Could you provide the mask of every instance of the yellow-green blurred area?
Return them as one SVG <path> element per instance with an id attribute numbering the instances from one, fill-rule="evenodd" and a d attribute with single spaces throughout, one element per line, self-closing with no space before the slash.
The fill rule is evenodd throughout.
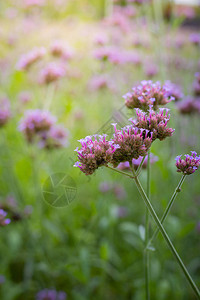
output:
<path id="1" fill-rule="evenodd" d="M 151 167 L 151 201 L 160 218 L 181 177 L 176 171 L 175 156 L 195 150 L 200 156 L 199 128 L 200 108 L 200 85 L 198 81 L 200 70 L 200 19 L 198 6 L 157 0 L 147 1 L 78 0 L 0 0 L 0 6 L 0 209 L 4 209 L 11 221 L 7 226 L 0 226 L 0 300 L 141 300 L 145 299 L 144 269 L 143 265 L 145 206 L 132 180 L 106 168 L 99 168 L 92 176 L 87 176 L 73 166 L 77 159 L 75 149 L 80 146 L 78 140 L 89 135 L 106 133 L 112 135 L 112 123 L 118 123 L 119 128 L 130 123 L 128 119 L 135 116 L 135 111 L 125 108 L 123 96 L 143 80 L 159 81 L 163 84 L 169 80 L 175 85 L 179 95 L 178 100 L 168 104 L 171 116 L 169 126 L 176 129 L 173 136 L 163 141 L 155 141 L 150 150 L 158 159 Z M 197 285 L 200 286 L 200 261 L 199 254 L 200 232 L 200 177 L 199 170 L 188 176 L 164 224 L 165 228 Z M 153 245 L 155 250 L 150 252 L 150 292 L 152 300 L 192 300 L 196 298 L 160 233 Z M 65 147 L 45 148 L 35 140 L 30 143 L 18 126 L 28 110 L 48 110 L 67 131 L 67 143 Z M 68 295 L 62 297 L 43 298 L 38 293 L 44 289 L 62 291 Z M 9 103 L 9 119 L 1 126 L 1 114 L 3 98 Z M 44 53 L 27 67 L 27 55 L 36 51 L 41 48 Z M 59 75 L 44 78 L 44 70 L 53 63 Z M 147 172 L 144 168 L 139 178 L 146 191 Z M 67 187 L 68 194 L 57 202 L 53 195 L 58 196 Z M 51 185 L 52 177 L 56 183 L 63 182 L 54 192 Z M 151 234 L 156 226 L 151 218 Z M 44 197 L 43 190 L 51 196 Z M 62 175 L 67 177 L 62 182 Z"/>

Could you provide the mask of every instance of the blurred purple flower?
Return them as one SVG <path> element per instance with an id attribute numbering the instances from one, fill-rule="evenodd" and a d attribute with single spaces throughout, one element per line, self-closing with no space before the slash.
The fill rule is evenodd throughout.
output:
<path id="1" fill-rule="evenodd" d="M 30 66 L 42 58 L 46 53 L 46 49 L 43 47 L 39 47 L 41 48 L 35 48 L 31 50 L 31 51 L 27 53 L 22 55 L 16 65 L 16 69 L 19 70 L 28 70 Z"/>
<path id="2" fill-rule="evenodd" d="M 177 103 L 177 107 L 180 113 L 185 114 L 189 114 L 200 113 L 200 100 L 197 99 L 199 98 L 190 97 L 192 96 L 186 96 L 181 102 Z"/>
<path id="3" fill-rule="evenodd" d="M 151 78 L 155 76 L 155 74 L 156 76 L 159 70 L 157 65 L 153 64 L 147 64 L 144 69 L 145 75 L 149 78 Z"/>
<path id="4" fill-rule="evenodd" d="M 193 33 L 191 34 L 190 34 L 189 38 L 190 42 L 197 46 L 199 46 L 200 44 L 200 34 L 198 33 Z"/>
<path id="5" fill-rule="evenodd" d="M 47 66 L 42 69 L 39 75 L 39 83 L 44 84 L 49 84 L 55 81 L 56 81 L 60 78 L 64 77 L 66 74 L 66 70 L 63 66 L 63 65 L 53 62 L 52 62 L 47 65 Z"/>
<path id="6" fill-rule="evenodd" d="M 8 218 L 6 218 L 7 214 L 3 209 L 0 209 L 0 226 L 5 226 L 7 225 L 12 221 Z"/>
<path id="7" fill-rule="evenodd" d="M 139 166 L 143 158 L 144 157 L 140 157 L 137 159 L 133 159 L 132 161 L 132 165 L 136 171 Z M 131 171 L 130 170 L 129 162 L 123 162 L 125 163 L 120 163 L 118 166 L 119 169 L 122 170 L 127 170 Z M 153 164 L 158 161 L 158 157 L 154 155 L 151 152 L 150 155 L 150 164 Z M 143 169 L 147 168 L 147 166 L 148 156 L 146 156 L 143 163 L 142 167 Z"/>
<path id="8" fill-rule="evenodd" d="M 64 127 L 56 125 L 53 125 L 49 130 L 42 133 L 41 135 L 41 139 L 39 142 L 39 147 L 49 149 L 59 148 L 63 147 L 67 147 L 68 143 L 68 139 L 69 133 Z"/>
<path id="9" fill-rule="evenodd" d="M 32 97 L 31 93 L 29 92 L 31 91 L 23 91 L 19 93 L 18 96 L 19 100 L 24 104 L 25 104 L 31 101 Z"/>
<path id="10" fill-rule="evenodd" d="M 48 289 L 43 289 L 45 290 L 41 290 L 36 296 L 36 300 L 66 300 L 67 296 L 67 294 L 65 292 L 61 291 L 52 290 Z"/>
<path id="11" fill-rule="evenodd" d="M 68 48 L 70 47 L 66 45 L 63 41 L 55 40 L 51 45 L 50 49 L 50 53 L 54 56 L 61 57 L 67 60 L 71 59 L 73 57 L 73 53 L 72 49 Z"/>
<path id="12" fill-rule="evenodd" d="M 28 110 L 26 111 L 24 116 L 21 120 L 19 126 L 19 130 L 23 132 L 28 142 L 33 142 L 33 139 L 37 136 L 49 130 L 55 122 L 56 118 L 49 113 L 48 111 L 44 111 L 37 109 L 35 110 Z"/>
<path id="13" fill-rule="evenodd" d="M 91 80 L 90 80 L 88 85 L 90 90 L 94 90 L 95 91 L 101 89 L 107 88 L 112 89 L 112 85 L 110 80 L 109 79 L 106 75 L 98 75 L 93 77 L 92 76 Z"/>
<path id="14" fill-rule="evenodd" d="M 173 97 L 175 101 L 181 100 L 180 99 L 184 96 L 180 86 L 168 80 L 168 81 L 165 82 L 165 87 L 169 88 L 168 89 L 168 92 L 169 96 Z"/>

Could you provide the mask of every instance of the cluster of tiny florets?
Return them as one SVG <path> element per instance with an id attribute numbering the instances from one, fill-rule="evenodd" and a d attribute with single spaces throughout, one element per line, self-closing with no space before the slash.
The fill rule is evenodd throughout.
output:
<path id="1" fill-rule="evenodd" d="M 66 70 L 63 66 L 63 65 L 53 62 L 52 62 L 47 65 L 47 66 L 42 69 L 39 75 L 39 82 L 42 84 L 49 84 L 56 81 L 60 78 L 64 77 L 66 74 Z"/>
<path id="2" fill-rule="evenodd" d="M 41 48 L 35 48 L 31 50 L 31 51 L 27 53 L 22 55 L 17 63 L 16 68 L 18 70 L 28 70 L 30 67 L 32 65 L 43 57 L 46 53 L 46 49 L 43 47 L 39 47 Z"/>
<path id="3" fill-rule="evenodd" d="M 67 296 L 67 294 L 66 293 L 62 291 L 58 291 L 54 289 L 44 289 L 37 293 L 36 298 L 36 300 L 66 300 Z"/>
<path id="4" fill-rule="evenodd" d="M 79 167 L 81 171 L 87 175 L 89 175 L 93 174 L 95 170 L 102 166 L 104 166 L 108 164 L 112 159 L 114 152 L 120 147 L 112 141 L 105 140 L 107 135 L 95 135 L 93 136 L 88 136 L 84 139 L 78 140 L 81 144 L 81 148 L 79 151 L 78 147 L 75 151 L 77 151 L 78 155 L 78 162 L 76 162 L 74 166 Z"/>
<path id="5" fill-rule="evenodd" d="M 125 104 L 128 108 L 132 109 L 135 108 L 139 108 L 145 111 L 147 111 L 149 107 L 149 105 L 153 105 L 154 110 L 156 110 L 157 109 L 159 105 L 165 105 L 175 99 L 171 95 L 172 93 L 170 88 L 166 85 L 162 86 L 160 82 L 157 82 L 153 83 L 153 82 L 149 80 L 150 81 L 142 81 L 140 85 L 137 86 L 132 88 L 132 92 L 126 93 L 123 97 L 125 100 Z"/>
<path id="6" fill-rule="evenodd" d="M 186 175 L 189 175 L 195 172 L 198 168 L 200 164 L 200 156 L 197 156 L 197 153 L 195 151 L 191 151 L 191 155 L 187 154 L 186 153 L 185 158 L 181 159 L 182 155 L 177 156 L 176 158 L 176 162 L 177 172 L 180 172 Z"/>
<path id="7" fill-rule="evenodd" d="M 167 137 L 173 136 L 172 135 L 175 130 L 167 126 L 170 119 L 169 109 L 165 108 L 161 108 L 156 112 L 152 109 L 151 105 L 148 112 L 144 112 L 140 109 L 136 109 L 137 119 L 135 120 L 130 119 L 131 121 L 136 127 L 141 128 L 148 130 L 152 133 L 152 140 L 158 139 L 162 141 L 163 140 Z"/>
<path id="8" fill-rule="evenodd" d="M 119 147 L 115 152 L 113 155 L 111 162 L 115 168 L 119 163 L 127 161 L 131 162 L 133 158 L 138 159 L 140 155 L 141 156 L 146 156 L 149 149 L 152 143 L 152 135 L 148 130 L 144 129 L 140 129 L 132 125 L 129 125 L 125 127 L 120 130 L 117 130 L 116 125 L 117 124 L 113 124 L 115 131 L 113 139 L 112 139 L 115 144 L 119 145 Z"/>

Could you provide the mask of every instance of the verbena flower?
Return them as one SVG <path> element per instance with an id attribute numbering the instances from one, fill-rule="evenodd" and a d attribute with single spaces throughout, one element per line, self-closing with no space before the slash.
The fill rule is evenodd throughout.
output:
<path id="1" fill-rule="evenodd" d="M 150 81 L 142 81 L 140 85 L 137 86 L 132 88 L 132 92 L 126 93 L 123 97 L 125 100 L 125 104 L 128 108 L 132 109 L 135 108 L 139 108 L 145 111 L 147 111 L 149 107 L 149 105 L 153 105 L 154 110 L 158 108 L 159 105 L 164 105 L 175 99 L 170 95 L 170 91 L 169 88 L 165 85 L 162 86 L 160 82 L 157 82 L 153 83 L 153 82 L 149 80 Z"/>
<path id="2" fill-rule="evenodd" d="M 88 136 L 84 139 L 78 140 L 81 144 L 81 148 L 79 151 L 78 147 L 75 151 L 77 151 L 78 155 L 78 159 L 79 161 L 75 163 L 74 167 L 79 167 L 81 171 L 87 175 L 89 175 L 93 174 L 95 170 L 102 166 L 103 166 L 107 165 L 110 160 L 112 159 L 114 152 L 120 147 L 112 141 L 110 141 L 106 140 L 106 135 L 98 135 L 100 136 L 95 135 L 94 137 L 92 136 Z"/>
<path id="3" fill-rule="evenodd" d="M 200 96 L 200 72 L 197 72 L 195 75 L 195 80 L 193 84 L 194 95 L 196 96 Z"/>
<path id="4" fill-rule="evenodd" d="M 199 46 L 200 44 L 200 34 L 198 33 L 193 33 L 191 34 L 190 34 L 189 38 L 190 42 L 197 46 Z"/>
<path id="5" fill-rule="evenodd" d="M 99 76 L 95 76 L 90 79 L 92 80 L 90 80 L 88 85 L 90 90 L 96 91 L 97 90 L 101 89 L 108 88 L 112 89 L 112 85 L 110 81 L 107 77 L 108 76 L 102 75 L 97 75 Z"/>
<path id="6" fill-rule="evenodd" d="M 67 294 L 66 293 L 62 291 L 58 291 L 51 289 L 52 290 L 48 289 L 44 289 L 39 292 L 38 293 L 36 296 L 36 300 L 66 300 L 67 296 Z"/>
<path id="7" fill-rule="evenodd" d="M 69 48 L 63 41 L 55 40 L 51 45 L 50 49 L 50 53 L 54 56 L 59 57 L 61 57 L 67 60 L 71 59 L 73 57 L 73 53 L 72 49 Z"/>
<path id="8" fill-rule="evenodd" d="M 25 112 L 25 116 L 21 119 L 19 126 L 19 130 L 23 132 L 28 142 L 33 142 L 33 141 L 36 136 L 40 136 L 50 129 L 57 119 L 48 112 L 49 111 L 44 111 L 37 109 L 35 110 L 28 110 Z"/>
<path id="9" fill-rule="evenodd" d="M 119 145 L 118 149 L 113 153 L 113 157 L 110 161 L 113 165 L 115 168 L 119 163 L 127 161 L 131 162 L 133 158 L 138 159 L 140 155 L 141 156 L 146 156 L 152 142 L 152 135 L 148 130 L 144 129 L 139 129 L 132 125 L 129 125 L 125 127 L 120 130 L 117 130 L 116 125 L 117 124 L 113 124 L 115 131 L 113 139 L 111 141 L 115 144 Z"/>
<path id="10" fill-rule="evenodd" d="M 22 55 L 16 65 L 16 69 L 19 70 L 26 70 L 33 64 L 42 58 L 46 53 L 46 49 L 43 47 L 39 47 L 41 48 L 35 48 L 31 50 L 31 51 L 27 53 Z"/>
<path id="11" fill-rule="evenodd" d="M 181 102 L 177 103 L 177 107 L 180 113 L 185 114 L 193 114 L 200 113 L 200 100 L 197 99 L 199 98 L 190 97 L 192 96 L 186 96 Z"/>
<path id="12" fill-rule="evenodd" d="M 183 98 L 183 96 L 184 96 L 180 86 L 168 80 L 168 81 L 165 82 L 165 85 L 168 89 L 169 95 L 173 97 L 175 101 L 177 101 Z"/>
<path id="13" fill-rule="evenodd" d="M 64 77 L 66 74 L 66 69 L 60 64 L 53 62 L 52 62 L 47 65 L 47 66 L 42 69 L 39 75 L 39 82 L 42 84 L 48 84 L 52 82 L 56 81 L 60 78 Z"/>
<path id="14" fill-rule="evenodd" d="M 0 127 L 4 126 L 8 121 L 11 115 L 10 108 L 10 104 L 8 99 L 7 98 L 4 98 L 0 99 Z"/>
<path id="15" fill-rule="evenodd" d="M 68 145 L 68 141 L 69 133 L 64 127 L 56 125 L 53 125 L 49 130 L 42 133 L 41 136 L 41 140 L 39 141 L 39 145 L 41 148 L 52 149 L 58 148 L 65 147 Z"/>
<path id="16" fill-rule="evenodd" d="M 143 157 L 140 156 L 138 159 L 134 159 L 132 160 L 132 164 L 133 168 L 137 170 L 137 169 L 139 166 L 143 158 Z M 121 170 L 130 170 L 131 172 L 129 162 L 123 162 L 119 164 L 118 167 Z M 151 152 L 150 154 L 150 164 L 154 164 L 157 160 L 158 162 L 158 157 L 154 155 Z M 148 168 L 147 167 L 148 156 L 146 156 L 143 163 L 142 168 L 144 169 Z"/>
<path id="17" fill-rule="evenodd" d="M 143 129 L 145 129 L 152 133 L 152 140 L 158 139 L 162 141 L 163 140 L 167 137 L 173 136 L 172 135 L 175 130 L 175 129 L 170 128 L 167 126 L 170 119 L 169 109 L 165 108 L 160 108 L 159 111 L 155 112 L 152 108 L 152 106 L 151 105 L 148 112 L 144 112 L 140 109 L 136 109 L 137 118 L 136 120 L 130 119 L 131 122 L 137 127 Z"/>
<path id="18" fill-rule="evenodd" d="M 10 219 L 5 217 L 7 216 L 7 213 L 2 209 L 0 209 L 0 226 L 5 226 L 9 224 L 10 223 Z"/>
<path id="19" fill-rule="evenodd" d="M 182 155 L 177 156 L 175 160 L 176 160 L 176 164 L 175 164 L 177 168 L 177 172 L 180 172 L 186 175 L 189 175 L 195 172 L 198 168 L 200 164 L 200 156 L 197 156 L 197 154 L 195 151 L 191 151 L 191 155 L 188 154 L 184 155 L 186 157 L 182 158 L 181 159 Z"/>

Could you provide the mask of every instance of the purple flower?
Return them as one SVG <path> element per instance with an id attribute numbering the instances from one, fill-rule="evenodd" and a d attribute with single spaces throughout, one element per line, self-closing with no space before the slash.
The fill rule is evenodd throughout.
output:
<path id="1" fill-rule="evenodd" d="M 75 151 L 78 153 L 78 159 L 79 161 L 75 163 L 74 167 L 79 167 L 81 171 L 87 175 L 90 175 L 94 173 L 96 169 L 97 169 L 102 166 L 106 166 L 111 159 L 112 159 L 113 155 L 117 149 L 118 149 L 119 145 L 117 145 L 113 142 L 106 140 L 106 135 L 95 135 L 94 138 L 92 136 L 88 136 L 84 139 L 78 140 L 81 144 L 81 148 L 79 151 L 78 147 Z"/>
<path id="2" fill-rule="evenodd" d="M 22 91 L 18 96 L 19 100 L 24 104 L 25 104 L 31 101 L 32 97 L 31 93 L 28 91 Z"/>
<path id="3" fill-rule="evenodd" d="M 0 127 L 4 126 L 8 121 L 11 115 L 10 108 L 10 104 L 8 99 L 7 98 L 4 98 L 0 99 Z"/>
<path id="4" fill-rule="evenodd" d="M 53 56 L 60 57 L 61 57 L 67 60 L 71 59 L 73 57 L 73 53 L 72 49 L 71 49 L 66 45 L 65 44 L 63 41 L 55 40 L 51 45 L 50 52 Z"/>
<path id="5" fill-rule="evenodd" d="M 96 91 L 97 90 L 101 89 L 108 88 L 112 89 L 112 86 L 110 80 L 104 75 L 97 75 L 99 76 L 95 76 L 90 80 L 89 85 L 89 89 L 92 90 Z"/>
<path id="6" fill-rule="evenodd" d="M 194 33 L 190 34 L 189 38 L 191 43 L 195 44 L 193 45 L 199 46 L 200 44 L 200 34 L 198 33 Z"/>
<path id="7" fill-rule="evenodd" d="M 177 172 L 180 172 L 186 175 L 189 175 L 195 172 L 198 168 L 200 164 L 200 156 L 197 156 L 197 153 L 195 151 L 191 151 L 191 155 L 187 154 L 185 156 L 182 160 L 181 156 L 182 158 L 182 155 L 177 156 L 175 160 L 176 160 L 176 164 L 175 164 L 177 168 Z"/>
<path id="8" fill-rule="evenodd" d="M 53 125 L 48 131 L 44 131 L 41 135 L 41 139 L 39 143 L 39 146 L 42 148 L 51 149 L 65 147 L 68 145 L 68 139 L 69 133 L 64 127 L 56 125 Z"/>
<path id="9" fill-rule="evenodd" d="M 19 126 L 19 130 L 23 132 L 28 142 L 33 142 L 34 138 L 39 136 L 40 137 L 45 132 L 49 131 L 53 124 L 55 123 L 56 119 L 55 117 L 51 115 L 48 111 L 44 111 L 37 109 L 35 110 L 28 110 L 25 112 L 25 116 L 21 120 Z"/>
<path id="10" fill-rule="evenodd" d="M 197 99 L 199 98 L 190 97 L 192 96 L 186 96 L 181 102 L 177 103 L 177 107 L 180 113 L 185 114 L 191 114 L 200 113 L 200 100 Z"/>
<path id="11" fill-rule="evenodd" d="M 11 222 L 10 219 L 6 218 L 7 214 L 3 209 L 0 209 L 0 226 L 5 226 L 9 224 Z"/>
<path id="12" fill-rule="evenodd" d="M 175 130 L 171 128 L 167 127 L 168 123 L 170 119 L 169 109 L 161 108 L 160 108 L 158 112 L 156 112 L 150 107 L 148 112 L 144 112 L 140 109 L 136 109 L 137 118 L 136 120 L 130 119 L 131 122 L 137 127 L 142 129 L 146 129 L 148 131 L 152 134 L 152 140 L 158 139 L 162 141 L 163 140 L 167 137 L 173 136 L 172 135 Z"/>
<path id="13" fill-rule="evenodd" d="M 132 161 L 133 158 L 138 159 L 140 155 L 141 156 L 146 156 L 149 148 L 150 148 L 152 141 L 152 135 L 148 130 L 144 129 L 139 129 L 132 125 L 128 125 L 120 130 L 117 130 L 115 126 L 115 131 L 114 136 L 112 140 L 113 143 L 119 145 L 119 147 L 113 154 L 113 156 L 110 162 L 112 163 L 114 167 L 117 167 L 120 162 Z"/>
<path id="14" fill-rule="evenodd" d="M 16 69 L 19 70 L 28 70 L 29 67 L 36 62 L 42 58 L 46 53 L 46 49 L 43 47 L 39 48 L 35 48 L 29 52 L 25 54 L 22 55 L 16 65 Z"/>
<path id="15" fill-rule="evenodd" d="M 165 87 L 167 87 L 168 91 L 168 95 L 174 98 L 175 102 L 176 101 L 180 100 L 184 96 L 182 91 L 179 85 L 176 84 L 171 82 L 171 80 L 170 82 L 169 80 L 165 82 Z"/>
<path id="16" fill-rule="evenodd" d="M 132 165 L 136 171 L 139 166 L 143 158 L 143 157 L 140 156 L 138 159 L 133 159 L 132 161 Z M 118 166 L 119 169 L 122 170 L 130 170 L 129 162 L 123 162 L 125 163 L 120 163 Z M 157 161 L 158 161 L 158 157 L 154 155 L 151 152 L 150 157 L 150 163 L 153 164 Z M 142 167 L 143 169 L 147 168 L 147 166 L 148 156 L 146 156 L 143 163 Z"/>
<path id="17" fill-rule="evenodd" d="M 150 78 L 154 77 L 156 74 L 157 76 L 157 74 L 159 70 L 157 65 L 152 64 L 148 64 L 145 66 L 145 70 L 144 70 L 147 77 Z"/>
<path id="18" fill-rule="evenodd" d="M 36 296 L 36 300 L 66 300 L 67 296 L 67 294 L 65 292 L 61 291 L 52 290 L 48 289 L 43 289 L 45 290 L 41 290 Z"/>
<path id="19" fill-rule="evenodd" d="M 154 83 L 151 81 L 147 81 L 143 80 L 140 85 L 137 86 L 132 88 L 132 92 L 130 92 L 123 96 L 125 100 L 125 104 L 128 108 L 132 109 L 135 108 L 139 108 L 145 111 L 147 111 L 149 107 L 149 105 L 153 105 L 153 109 L 157 109 L 159 105 L 164 105 L 174 100 L 174 98 L 170 96 L 168 87 L 164 85 L 162 86 L 159 81 Z"/>
<path id="20" fill-rule="evenodd" d="M 42 84 L 48 84 L 52 82 L 56 81 L 60 78 L 64 77 L 66 74 L 66 70 L 63 66 L 63 65 L 53 62 L 51 62 L 43 69 L 41 71 L 39 75 L 39 82 Z"/>
<path id="21" fill-rule="evenodd" d="M 112 189 L 112 185 L 108 182 L 104 181 L 105 182 L 101 182 L 99 185 L 99 188 L 100 192 L 105 193 L 106 193 Z"/>

